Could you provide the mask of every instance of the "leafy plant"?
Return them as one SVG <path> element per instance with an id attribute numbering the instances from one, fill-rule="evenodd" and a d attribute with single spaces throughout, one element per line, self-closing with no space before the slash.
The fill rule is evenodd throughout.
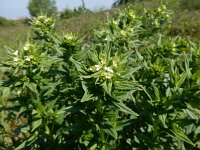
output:
<path id="1" fill-rule="evenodd" d="M 1 69 L 4 73 L 4 78 L 1 84 L 1 99 L 13 107 L 7 106 L 1 111 L 10 114 L 16 114 L 17 120 L 21 120 L 21 124 L 16 126 L 14 134 L 16 138 L 11 140 L 13 145 L 16 149 L 67 149 L 99 149 L 103 150 L 108 149 L 199 149 L 199 78 L 199 45 L 180 37 L 172 38 L 167 36 L 162 32 L 164 25 L 169 19 L 169 13 L 163 5 L 153 11 L 147 10 L 141 13 L 137 12 L 130 8 L 120 12 L 118 17 L 109 20 L 106 28 L 96 31 L 91 44 L 84 44 L 84 39 L 70 33 L 59 36 L 55 33 L 54 26 L 54 20 L 45 16 L 40 16 L 32 20 L 32 28 L 35 33 L 35 35 L 28 38 L 24 46 L 20 47 L 18 50 L 6 49 L 5 53 L 9 56 L 9 60 L 5 61 L 1 64 Z"/>

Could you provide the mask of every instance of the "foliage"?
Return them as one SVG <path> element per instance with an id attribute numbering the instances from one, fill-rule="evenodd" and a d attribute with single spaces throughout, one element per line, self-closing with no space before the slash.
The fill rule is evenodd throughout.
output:
<path id="1" fill-rule="evenodd" d="M 55 16 L 57 13 L 57 9 L 55 0 L 30 0 L 28 5 L 28 9 L 31 16 L 35 17 L 41 15 L 39 14 L 44 13 L 48 15 L 49 16 Z"/>
<path id="2" fill-rule="evenodd" d="M 54 28 L 54 20 L 45 16 L 40 16 L 32 20 L 32 28 L 35 33 L 35 35 L 28 38 L 26 44 L 17 50 L 7 48 L 5 52 L 8 55 L 9 59 L 1 64 L 0 68 L 4 74 L 4 78 L 1 83 L 1 100 L 12 104 L 12 106 L 0 109 L 1 111 L 10 114 L 15 114 L 18 120 L 25 120 L 15 128 L 15 138 L 12 145 L 18 149 L 56 149 L 60 150 L 68 148 L 69 149 L 142 149 L 189 149 L 200 148 L 199 137 L 200 136 L 199 127 L 200 112 L 199 111 L 199 93 L 200 89 L 199 82 L 199 68 L 200 46 L 186 39 L 179 37 L 174 38 L 168 37 L 163 33 L 164 24 L 169 20 L 169 14 L 164 5 L 161 6 L 153 11 L 147 10 L 139 14 L 131 8 L 121 11 L 117 17 L 109 20 L 106 28 L 100 30 L 96 30 L 91 44 L 84 44 L 82 39 L 73 34 L 67 33 L 61 37 L 56 34 Z"/>
<path id="3" fill-rule="evenodd" d="M 84 14 L 87 13 L 91 12 L 91 11 L 87 9 L 82 7 L 78 7 L 77 9 L 72 10 L 67 8 L 63 11 L 60 13 L 60 18 L 63 19 L 69 19 L 70 18 L 79 16 Z"/>

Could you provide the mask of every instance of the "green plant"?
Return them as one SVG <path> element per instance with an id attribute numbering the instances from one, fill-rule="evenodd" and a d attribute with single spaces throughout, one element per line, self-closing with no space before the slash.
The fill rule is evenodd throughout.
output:
<path id="1" fill-rule="evenodd" d="M 92 43 L 87 45 L 83 43 L 84 39 L 70 33 L 60 37 L 55 32 L 53 19 L 46 16 L 40 16 L 32 20 L 32 28 L 35 33 L 34 37 L 29 37 L 25 45 L 16 50 L 6 48 L 6 52 L 10 59 L 1 63 L 1 69 L 4 74 L 4 79 L 1 83 L 1 100 L 13 104 L 9 109 L 1 109 L 5 112 L 16 114 L 18 120 L 23 120 L 16 128 L 15 132 L 16 139 L 13 139 L 13 145 L 18 149 L 56 149 L 60 150 L 65 149 L 99 149 L 103 150 L 108 149 L 188 149 L 199 148 L 199 98 L 199 66 L 200 46 L 188 40 L 180 37 L 172 38 L 163 34 L 163 25 L 169 20 L 169 14 L 164 5 L 152 11 L 146 9 L 143 13 L 139 13 L 130 8 L 120 12 L 118 17 L 113 19 L 109 20 L 107 28 L 95 32 Z"/>

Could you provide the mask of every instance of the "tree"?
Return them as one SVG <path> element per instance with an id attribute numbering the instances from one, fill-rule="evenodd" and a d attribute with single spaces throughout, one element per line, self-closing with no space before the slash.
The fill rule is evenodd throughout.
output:
<path id="1" fill-rule="evenodd" d="M 55 0 L 30 0 L 28 5 L 28 9 L 31 16 L 35 17 L 41 14 L 41 13 L 45 13 L 49 16 L 55 16 L 57 13 L 57 9 Z"/>
<path id="2" fill-rule="evenodd" d="M 128 2 L 130 0 L 117 0 L 113 3 L 113 7 L 117 7 L 116 6 L 124 4 Z"/>

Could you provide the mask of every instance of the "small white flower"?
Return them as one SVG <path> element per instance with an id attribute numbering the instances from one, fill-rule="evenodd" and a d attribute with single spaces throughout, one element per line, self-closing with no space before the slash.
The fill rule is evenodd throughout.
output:
<path id="1" fill-rule="evenodd" d="M 71 35 L 65 35 L 64 38 L 70 41 L 71 40 L 73 39 L 73 36 Z"/>
<path id="2" fill-rule="evenodd" d="M 113 66 L 116 67 L 117 67 L 117 61 L 114 60 L 113 62 Z"/>
<path id="3" fill-rule="evenodd" d="M 18 62 L 19 60 L 19 58 L 18 57 L 14 57 L 13 60 L 13 61 Z"/>
<path id="4" fill-rule="evenodd" d="M 104 67 L 104 71 L 105 70 L 108 72 L 113 74 L 115 72 L 110 68 L 112 67 Z"/>
<path id="5" fill-rule="evenodd" d="M 46 19 L 47 17 L 42 15 L 37 18 L 38 19 Z"/>
<path id="6" fill-rule="evenodd" d="M 133 13 L 129 13 L 130 17 L 134 20 L 136 17 L 137 16 Z"/>
<path id="7" fill-rule="evenodd" d="M 96 65 L 95 64 L 96 71 L 99 71 L 101 67 L 102 66 Z"/>
<path id="8" fill-rule="evenodd" d="M 160 24 L 158 19 L 155 19 L 154 25 L 157 27 L 159 27 Z"/>
<path id="9" fill-rule="evenodd" d="M 18 50 L 13 53 L 15 56 L 18 56 L 19 51 Z"/>
<path id="10" fill-rule="evenodd" d="M 117 26 L 118 24 L 118 22 L 117 21 L 113 21 L 112 23 Z"/>
<path id="11" fill-rule="evenodd" d="M 106 62 L 102 60 L 101 59 L 101 64 L 104 64 L 102 65 L 106 64 Z"/>
<path id="12" fill-rule="evenodd" d="M 156 10 L 159 12 L 163 11 L 162 10 L 160 7 Z"/>
<path id="13" fill-rule="evenodd" d="M 166 6 L 164 5 L 161 6 L 163 10 L 166 10 Z"/>
<path id="14" fill-rule="evenodd" d="M 122 36 L 126 36 L 126 31 L 121 30 L 121 32 L 120 32 Z"/>
<path id="15" fill-rule="evenodd" d="M 18 90 L 17 93 L 18 97 L 22 92 L 21 90 Z"/>
<path id="16" fill-rule="evenodd" d="M 28 61 L 32 60 L 31 59 L 31 57 L 29 56 L 25 56 L 25 60 Z"/>
<path id="17" fill-rule="evenodd" d="M 30 44 L 28 43 L 26 44 L 25 45 L 23 48 L 25 51 L 29 50 L 30 46 Z"/>
<path id="18" fill-rule="evenodd" d="M 109 73 L 105 73 L 104 75 L 106 79 L 111 79 L 113 75 L 114 74 Z"/>
<path id="19" fill-rule="evenodd" d="M 48 22 L 50 19 L 51 18 L 47 18 L 46 17 L 45 22 Z"/>

